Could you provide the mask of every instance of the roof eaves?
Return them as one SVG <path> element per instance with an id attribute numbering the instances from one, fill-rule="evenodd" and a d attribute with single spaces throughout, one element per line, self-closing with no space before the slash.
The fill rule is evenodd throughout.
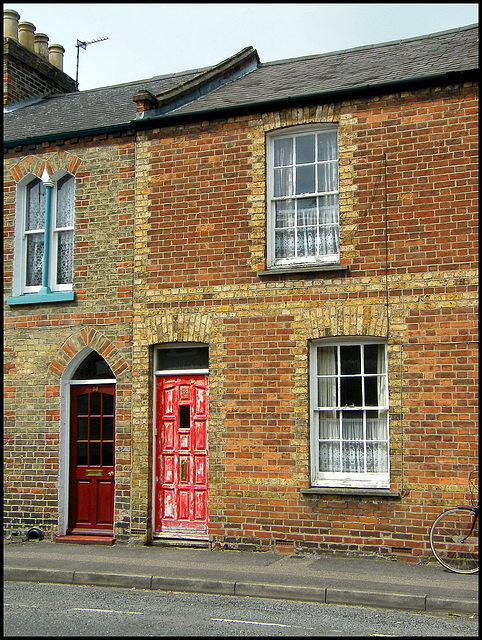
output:
<path id="1" fill-rule="evenodd" d="M 158 114 L 151 114 L 146 117 L 133 120 L 131 124 L 134 129 L 142 129 L 170 124 L 174 122 L 191 122 L 201 119 L 212 119 L 227 116 L 295 106 L 303 106 L 318 101 L 349 99 L 396 91 L 401 91 L 429 86 L 453 84 L 473 80 L 478 80 L 479 74 L 478 69 L 470 69 L 463 71 L 452 71 L 434 75 L 403 79 L 323 91 L 313 93 L 287 96 L 260 101 L 254 101 L 211 108 L 204 110 Z"/>
<path id="2" fill-rule="evenodd" d="M 4 140 L 3 145 L 6 148 L 12 148 L 19 147 L 31 144 L 39 144 L 45 142 L 57 141 L 88 136 L 93 136 L 105 134 L 127 132 L 135 133 L 131 123 L 122 123 L 113 125 L 87 129 L 73 130 L 54 133 L 50 134 L 12 140 Z"/>

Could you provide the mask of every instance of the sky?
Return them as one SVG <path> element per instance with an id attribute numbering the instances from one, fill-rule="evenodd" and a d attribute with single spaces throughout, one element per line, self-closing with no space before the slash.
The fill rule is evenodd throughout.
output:
<path id="1" fill-rule="evenodd" d="M 85 90 L 215 65 L 248 46 L 256 48 L 262 63 L 306 56 L 419 36 L 478 23 L 478 3 L 351 4 L 301 3 L 94 3 L 6 3 L 3 7 L 16 10 L 20 15 L 20 20 L 34 23 L 37 32 L 49 35 L 49 44 L 61 44 L 65 49 L 63 70 L 75 80 L 77 64 L 77 41 L 88 42 L 107 37 L 105 41 L 93 43 L 79 49 L 79 90 Z"/>

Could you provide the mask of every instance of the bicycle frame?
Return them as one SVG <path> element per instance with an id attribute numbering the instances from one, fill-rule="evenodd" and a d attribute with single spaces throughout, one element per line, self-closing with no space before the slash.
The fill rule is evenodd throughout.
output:
<path id="1" fill-rule="evenodd" d="M 472 521 L 472 525 L 469 532 L 468 533 L 462 540 L 462 542 L 466 542 L 464 541 L 471 535 L 478 517 L 479 506 L 475 507 L 469 507 L 465 505 L 459 505 L 457 508 L 468 511 L 474 512 L 474 516 Z"/>

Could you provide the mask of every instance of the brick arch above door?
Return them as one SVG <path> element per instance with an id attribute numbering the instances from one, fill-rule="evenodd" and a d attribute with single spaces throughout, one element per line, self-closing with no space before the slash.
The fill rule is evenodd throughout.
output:
<path id="1" fill-rule="evenodd" d="M 49 365 L 49 370 L 54 374 L 60 378 L 67 366 L 75 355 L 87 346 L 98 352 L 105 360 L 112 370 L 116 378 L 130 367 L 129 365 L 111 341 L 98 331 L 90 327 L 83 327 L 71 335 L 62 345 Z"/>
<path id="2" fill-rule="evenodd" d="M 206 314 L 198 313 L 192 313 L 190 314 L 172 314 L 158 315 L 153 317 L 148 320 L 143 328 L 148 344 L 152 344 L 172 342 L 192 342 L 209 344 L 211 341 L 211 337 L 213 321 L 212 317 Z"/>

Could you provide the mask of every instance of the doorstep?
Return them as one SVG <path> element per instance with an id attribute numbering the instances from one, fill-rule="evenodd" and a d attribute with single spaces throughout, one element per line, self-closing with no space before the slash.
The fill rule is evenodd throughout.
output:
<path id="1" fill-rule="evenodd" d="M 114 536 L 105 536 L 83 535 L 64 535 L 62 536 L 55 536 L 55 542 L 59 543 L 85 544 L 110 546 L 114 544 L 115 540 Z"/>

